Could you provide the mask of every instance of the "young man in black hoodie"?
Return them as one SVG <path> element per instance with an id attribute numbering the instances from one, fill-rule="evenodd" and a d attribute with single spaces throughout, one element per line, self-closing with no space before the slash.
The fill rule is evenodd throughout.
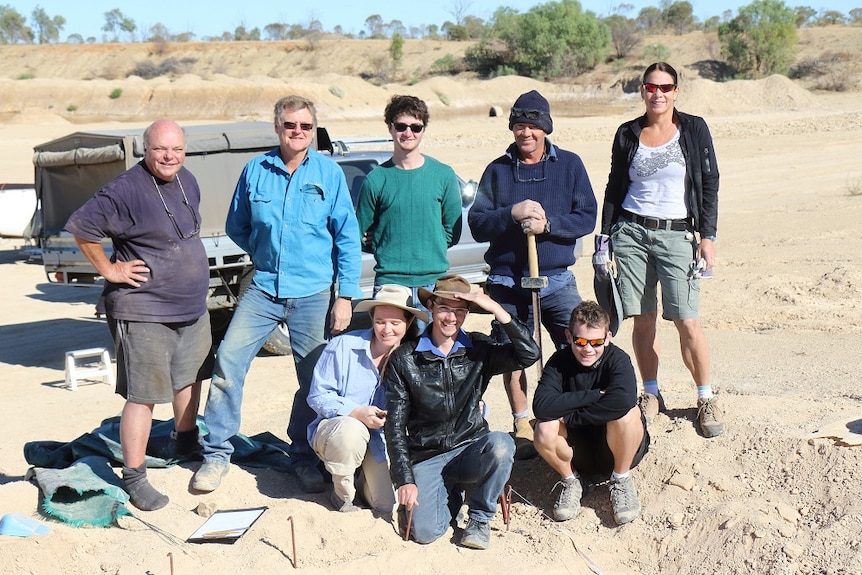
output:
<path id="1" fill-rule="evenodd" d="M 630 470 L 639 463 L 648 450 L 650 440 L 645 420 L 637 404 L 637 384 L 630 356 L 610 342 L 608 313 L 594 301 L 584 301 L 573 310 L 566 335 L 570 347 L 556 352 L 545 366 L 534 396 L 533 409 L 537 419 L 534 444 L 538 452 L 561 477 L 562 489 L 553 510 L 554 518 L 559 521 L 571 519 L 579 513 L 582 488 L 578 473 L 610 474 L 610 495 L 615 521 L 619 524 L 630 522 L 639 516 L 641 508 Z"/>

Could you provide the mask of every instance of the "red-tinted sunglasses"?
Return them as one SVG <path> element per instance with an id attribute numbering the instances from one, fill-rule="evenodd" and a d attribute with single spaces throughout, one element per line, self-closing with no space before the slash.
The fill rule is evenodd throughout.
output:
<path id="1" fill-rule="evenodd" d="M 575 337 L 572 339 L 572 343 L 577 346 L 582 348 L 587 346 L 588 343 L 593 349 L 604 346 L 606 341 L 605 338 L 593 339 L 588 339 L 580 337 Z"/>
<path id="2" fill-rule="evenodd" d="M 667 93 L 671 91 L 678 86 L 675 84 L 664 84 L 644 83 L 643 87 L 646 91 L 650 93 L 655 93 L 658 89 L 663 93 Z"/>

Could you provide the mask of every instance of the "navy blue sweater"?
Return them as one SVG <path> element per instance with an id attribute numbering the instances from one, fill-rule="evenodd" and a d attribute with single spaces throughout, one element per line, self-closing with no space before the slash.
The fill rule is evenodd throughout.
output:
<path id="1" fill-rule="evenodd" d="M 511 213 L 513 205 L 527 199 L 539 202 L 544 209 L 551 227 L 550 233 L 536 235 L 540 275 L 551 276 L 561 273 L 575 263 L 574 247 L 577 239 L 593 232 L 596 224 L 597 206 L 595 196 L 582 160 L 576 154 L 561 149 L 546 139 L 547 159 L 535 164 L 516 163 L 517 149 L 514 143 L 508 148 L 506 153 L 489 164 L 481 179 L 476 199 L 468 214 L 469 227 L 477 242 L 490 241 L 490 246 L 485 255 L 491 275 L 500 275 L 514 278 L 519 286 L 519 279 L 529 275 L 527 256 L 527 240 L 519 224 L 514 221 Z"/>

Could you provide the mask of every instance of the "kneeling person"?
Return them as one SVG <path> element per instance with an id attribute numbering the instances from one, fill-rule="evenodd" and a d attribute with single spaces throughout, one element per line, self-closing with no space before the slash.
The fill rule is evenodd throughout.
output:
<path id="1" fill-rule="evenodd" d="M 428 313 L 409 306 L 413 295 L 409 288 L 397 285 L 383 285 L 374 299 L 361 302 L 355 308 L 356 312 L 369 311 L 373 325 L 371 329 L 354 331 L 337 337 L 327 344 L 315 367 L 307 403 L 318 415 L 308 427 L 307 440 L 332 476 L 334 487 L 329 499 L 336 511 L 347 512 L 360 510 L 354 503 L 356 491 L 354 476 L 358 468 L 363 482 L 363 497 L 378 512 L 392 514 L 395 503 L 394 491 L 390 480 L 383 435 L 383 426 L 386 420 L 384 387 L 381 382 L 390 353 L 399 345 L 404 337 L 416 337 L 415 319 L 428 322 Z"/>
<path id="2" fill-rule="evenodd" d="M 634 370 L 629 356 L 610 342 L 609 316 L 596 302 L 584 301 L 573 310 L 566 335 L 571 348 L 557 351 L 546 365 L 534 396 L 533 409 L 538 421 L 535 430 L 535 446 L 538 452 L 561 477 L 562 490 L 552 512 L 556 520 L 563 521 L 575 517 L 579 511 L 582 489 L 578 473 L 603 474 L 611 473 L 610 494 L 615 521 L 619 524 L 630 522 L 639 516 L 641 508 L 630 470 L 639 463 L 648 450 L 650 440 L 645 421 L 637 404 L 637 386 Z"/>

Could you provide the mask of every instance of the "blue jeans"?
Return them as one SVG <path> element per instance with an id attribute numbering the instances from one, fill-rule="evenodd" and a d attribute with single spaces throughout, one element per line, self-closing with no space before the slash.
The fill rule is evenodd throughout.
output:
<path id="1" fill-rule="evenodd" d="M 563 286 L 540 298 L 541 316 L 541 321 L 551 338 L 557 350 L 567 347 L 565 332 L 568 326 L 572 310 L 582 301 L 573 275 Z M 532 334 L 534 327 L 532 296 L 531 291 L 518 287 L 509 287 L 499 284 L 488 284 L 487 289 L 488 295 L 502 306 L 506 311 L 526 324 Z M 496 343 L 509 343 L 509 338 L 496 320 L 492 320 L 492 337 Z"/>
<path id="2" fill-rule="evenodd" d="M 416 542 L 424 544 L 434 542 L 448 530 L 450 523 L 462 504 L 461 493 L 468 485 L 468 516 L 481 522 L 488 522 L 496 514 L 497 502 L 510 476 L 514 456 L 515 442 L 508 433 L 493 431 L 473 442 L 413 465 L 414 480 L 418 490 L 418 505 L 414 507 L 411 531 L 412 537 Z"/>
<path id="3" fill-rule="evenodd" d="M 244 381 L 252 361 L 280 322 L 285 322 L 289 332 L 299 385 L 291 412 L 288 434 L 292 441 L 291 455 L 315 457 L 306 437 L 307 426 L 317 415 L 306 402 L 315 363 L 325 345 L 327 317 L 333 296 L 330 290 L 302 298 L 276 298 L 251 285 L 240 300 L 225 336 L 218 349 L 215 366 L 204 415 L 204 420 L 209 432 L 202 440 L 204 460 L 228 462 L 234 449 L 228 440 L 239 432 Z"/>

